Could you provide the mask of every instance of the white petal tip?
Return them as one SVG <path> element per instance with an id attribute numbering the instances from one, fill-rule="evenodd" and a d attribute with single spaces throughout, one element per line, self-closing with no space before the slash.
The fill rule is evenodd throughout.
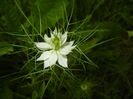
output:
<path id="1" fill-rule="evenodd" d="M 42 61 L 39 57 L 36 61 Z"/>
<path id="2" fill-rule="evenodd" d="M 64 65 L 61 67 L 68 68 L 68 65 L 64 66 L 66 65 Z"/>
<path id="3" fill-rule="evenodd" d="M 34 43 L 36 47 L 38 43 L 36 42 L 34 42 Z"/>

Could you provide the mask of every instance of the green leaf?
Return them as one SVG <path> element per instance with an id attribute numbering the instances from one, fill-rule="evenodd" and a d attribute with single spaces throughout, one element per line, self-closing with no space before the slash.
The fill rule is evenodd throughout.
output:
<path id="1" fill-rule="evenodd" d="M 47 0 L 37 0 L 35 4 L 38 9 L 37 11 L 33 10 L 36 12 L 33 12 L 35 17 L 32 18 L 34 19 L 36 24 L 35 23 L 36 27 L 39 27 L 41 21 L 41 23 L 42 27 L 41 25 L 42 30 L 45 30 L 47 28 L 55 25 L 57 21 L 60 21 L 58 20 L 64 17 L 64 12 L 66 8 L 67 4 L 68 6 L 68 1 L 66 0 L 49 0 L 51 1 Z M 40 14 L 39 16 L 39 12 L 40 10 Z"/>
<path id="2" fill-rule="evenodd" d="M 0 18 L 0 24 L 2 24 L 3 28 L 2 27 L 2 31 L 18 31 L 19 29 L 19 27 L 21 23 L 21 18 L 22 18 L 21 14 L 16 7 L 15 5 L 14 7 L 14 3 L 13 0 L 3 0 L 5 1 L 0 1 L 0 13 L 2 16 Z M 4 7 L 7 6 L 9 7 Z"/>
<path id="3" fill-rule="evenodd" d="M 128 30 L 128 35 L 129 37 L 133 37 L 133 30 L 129 31 Z"/>
<path id="4" fill-rule="evenodd" d="M 3 42 L 0 42 L 0 56 L 10 53 L 12 50 L 13 52 L 13 48 L 11 44 Z"/>
<path id="5" fill-rule="evenodd" d="M 37 99 L 38 95 L 38 94 L 36 90 L 34 90 L 32 94 L 32 99 Z"/>
<path id="6" fill-rule="evenodd" d="M 125 37 L 126 33 L 125 29 L 124 29 L 118 24 L 111 22 L 100 22 L 102 23 L 98 23 L 95 25 L 99 27 L 97 28 L 104 31 L 98 31 L 95 33 L 97 37 L 101 40 L 104 39 L 108 39 L 118 37 L 122 37 L 124 35 Z"/>
<path id="7" fill-rule="evenodd" d="M 12 95 L 13 97 L 11 90 L 7 87 L 3 87 L 5 88 L 0 88 L 0 98 L 3 99 L 13 99 Z"/>

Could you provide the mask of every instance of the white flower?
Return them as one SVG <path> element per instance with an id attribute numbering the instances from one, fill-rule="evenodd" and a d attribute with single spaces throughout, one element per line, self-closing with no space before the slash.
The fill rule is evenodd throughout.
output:
<path id="1" fill-rule="evenodd" d="M 44 37 L 45 42 L 37 42 L 35 43 L 36 47 L 43 51 L 43 52 L 39 58 L 38 57 L 37 61 L 44 61 L 44 68 L 46 68 L 55 64 L 56 64 L 56 62 L 57 60 L 59 64 L 64 67 L 68 67 L 67 60 L 67 56 L 65 55 L 68 55 L 72 50 L 73 48 L 74 50 L 75 46 L 73 46 L 74 41 L 66 42 L 67 38 L 67 32 L 66 32 L 63 34 L 61 34 L 59 30 L 58 32 L 56 28 L 55 29 L 52 33 L 51 31 L 51 37 L 48 37 L 46 34 Z"/>

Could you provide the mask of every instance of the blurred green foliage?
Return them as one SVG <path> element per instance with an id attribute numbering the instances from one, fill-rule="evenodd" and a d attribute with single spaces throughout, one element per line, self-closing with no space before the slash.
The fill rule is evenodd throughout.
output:
<path id="1" fill-rule="evenodd" d="M 132 63 L 133 55 L 133 41 L 132 37 L 133 25 L 133 0 L 67 0 L 0 0 L 0 99 L 66 99 L 132 99 L 133 95 L 133 61 Z M 65 70 L 57 66 L 51 69 L 43 70 L 43 63 L 36 63 L 35 61 L 38 56 L 37 51 L 34 45 L 34 41 L 42 41 L 40 34 L 44 35 L 46 32 L 49 36 L 49 28 L 54 29 L 55 25 L 56 26 L 65 30 L 65 26 L 69 32 L 68 35 L 68 39 L 74 40 L 78 47 L 76 51 L 75 49 L 68 57 L 69 69 Z"/>

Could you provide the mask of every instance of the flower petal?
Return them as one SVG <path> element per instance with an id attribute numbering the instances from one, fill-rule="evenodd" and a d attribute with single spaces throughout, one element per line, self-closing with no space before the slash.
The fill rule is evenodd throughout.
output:
<path id="1" fill-rule="evenodd" d="M 61 66 L 66 67 L 68 67 L 67 61 L 67 57 L 62 55 L 58 55 L 58 62 Z"/>
<path id="2" fill-rule="evenodd" d="M 55 29 L 53 32 L 53 34 L 57 35 L 58 32 L 56 26 Z"/>
<path id="3" fill-rule="evenodd" d="M 40 50 L 44 50 L 51 49 L 51 45 L 47 43 L 41 42 L 37 42 L 39 43 L 35 43 L 36 47 L 40 49 Z"/>
<path id="4" fill-rule="evenodd" d="M 46 60 L 44 62 L 44 68 L 46 68 L 55 64 L 57 60 L 57 53 L 54 51 L 52 51 L 50 57 Z"/>
<path id="5" fill-rule="evenodd" d="M 44 52 L 43 52 L 39 58 L 36 60 L 39 61 L 45 60 L 50 57 L 52 51 L 46 51 Z"/>
<path id="6" fill-rule="evenodd" d="M 68 46 L 72 46 L 74 42 L 75 41 L 71 41 L 66 43 Z"/>
<path id="7" fill-rule="evenodd" d="M 61 37 L 61 45 L 62 45 L 66 42 L 67 38 L 67 33 L 69 32 L 65 32 Z"/>
<path id="8" fill-rule="evenodd" d="M 59 54 L 65 55 L 69 54 L 71 51 L 71 50 L 75 48 L 75 46 L 72 46 L 74 42 L 72 40 L 71 42 L 67 42 L 63 48 L 61 48 L 59 52 L 61 53 Z"/>
<path id="9" fill-rule="evenodd" d="M 51 37 L 50 39 L 45 33 L 44 38 L 44 40 L 48 43 L 52 42 L 51 41 Z"/>

